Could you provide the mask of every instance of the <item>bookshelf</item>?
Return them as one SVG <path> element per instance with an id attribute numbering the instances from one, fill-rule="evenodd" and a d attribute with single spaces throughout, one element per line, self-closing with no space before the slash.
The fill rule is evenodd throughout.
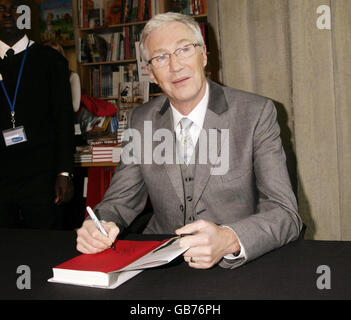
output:
<path id="1" fill-rule="evenodd" d="M 75 22 L 75 31 L 77 58 L 82 87 L 88 95 L 102 99 L 119 101 L 119 91 L 118 87 L 120 82 L 129 82 L 138 81 L 138 71 L 135 42 L 139 40 L 141 32 L 148 19 L 158 13 L 170 11 L 179 11 L 187 14 L 191 14 L 200 22 L 206 40 L 208 37 L 206 29 L 207 11 L 206 0 L 190 0 L 186 1 L 160 0 L 73 0 L 72 4 L 74 8 Z M 150 96 L 160 95 L 159 88 L 151 85 L 150 90 Z M 101 86 L 109 88 L 102 90 Z"/>
<path id="2" fill-rule="evenodd" d="M 117 119 L 118 123 L 117 138 L 117 143 L 120 142 L 123 131 L 126 127 L 128 111 L 151 98 L 162 94 L 159 87 L 147 82 L 147 86 L 139 84 L 139 89 L 135 90 L 135 84 L 141 83 L 140 68 L 138 71 L 138 53 L 135 42 L 140 40 L 140 35 L 144 26 L 151 17 L 159 13 L 174 11 L 192 15 L 199 23 L 208 47 L 207 14 L 206 0 L 73 0 L 72 5 L 74 20 L 77 63 L 83 91 L 89 96 L 113 103 L 118 109 Z M 104 163 L 88 162 L 80 162 L 81 167 L 100 166 Z M 126 84 L 130 84 L 129 89 L 132 93 L 132 97 L 123 95 Z M 109 161 L 106 166 L 116 165 L 116 163 Z M 139 99 L 136 99 L 135 92 L 139 92 Z"/>

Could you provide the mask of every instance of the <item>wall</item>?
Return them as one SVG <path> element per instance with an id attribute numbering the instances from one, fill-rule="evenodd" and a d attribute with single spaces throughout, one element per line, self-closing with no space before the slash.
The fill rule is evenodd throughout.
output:
<path id="1" fill-rule="evenodd" d="M 212 3 L 212 11 L 209 15 L 218 36 L 220 70 L 223 83 L 229 86 L 257 93 L 272 98 L 276 103 L 284 145 L 288 158 L 288 165 L 291 176 L 296 182 L 300 213 L 307 227 L 306 238 L 320 239 L 351 240 L 351 132 L 350 128 L 351 116 L 351 93 L 349 89 L 351 85 L 351 8 L 349 0 L 235 0 L 219 0 Z M 316 20 L 321 16 L 316 10 L 322 5 L 327 5 L 331 10 L 331 29 L 319 29 Z"/>

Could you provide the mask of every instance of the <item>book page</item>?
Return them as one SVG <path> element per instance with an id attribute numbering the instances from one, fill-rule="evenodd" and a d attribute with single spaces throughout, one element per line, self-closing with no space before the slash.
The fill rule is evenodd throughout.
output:
<path id="1" fill-rule="evenodd" d="M 121 270 L 121 271 L 141 269 L 149 268 L 162 265 L 167 263 L 171 261 L 178 256 L 184 252 L 189 248 L 181 248 L 179 245 L 179 237 L 175 237 L 170 239 L 162 245 L 149 253 L 145 255 L 136 261 L 130 264 Z"/>

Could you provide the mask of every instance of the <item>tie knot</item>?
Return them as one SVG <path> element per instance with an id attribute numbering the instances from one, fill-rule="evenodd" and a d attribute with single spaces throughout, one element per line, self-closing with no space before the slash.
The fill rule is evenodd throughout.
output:
<path id="1" fill-rule="evenodd" d="M 9 57 L 7 58 L 14 56 L 14 51 L 11 47 L 10 49 L 8 49 L 6 53 L 6 57 Z"/>
<path id="2" fill-rule="evenodd" d="M 185 117 L 183 118 L 179 121 L 181 129 L 183 130 L 187 130 L 190 129 L 190 128 L 193 123 L 193 121 L 188 118 Z"/>

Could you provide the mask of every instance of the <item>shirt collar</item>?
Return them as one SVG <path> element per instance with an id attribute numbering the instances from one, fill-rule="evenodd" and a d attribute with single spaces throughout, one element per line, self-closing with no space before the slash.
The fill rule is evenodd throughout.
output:
<path id="1" fill-rule="evenodd" d="M 201 101 L 199 103 L 186 117 L 192 120 L 195 125 L 200 129 L 202 129 L 207 108 L 209 99 L 209 86 L 206 80 L 206 89 L 205 94 Z M 182 114 L 170 103 L 171 108 L 173 116 L 173 120 L 174 128 L 176 129 L 178 124 L 181 119 L 185 117 L 183 114 Z"/>
<path id="2" fill-rule="evenodd" d="M 7 45 L 7 44 L 0 40 L 0 58 L 3 59 L 5 58 L 7 50 L 11 48 L 14 50 L 14 54 L 17 54 L 25 50 L 29 41 L 29 46 L 31 46 L 34 42 L 29 40 L 29 39 L 27 35 L 23 35 L 25 36 L 22 38 L 11 47 Z"/>

